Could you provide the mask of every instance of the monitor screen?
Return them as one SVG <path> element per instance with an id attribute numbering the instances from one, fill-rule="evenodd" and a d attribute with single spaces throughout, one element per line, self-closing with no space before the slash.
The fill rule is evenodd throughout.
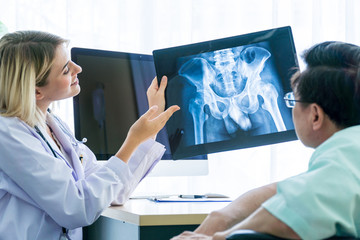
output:
<path id="1" fill-rule="evenodd" d="M 175 113 L 166 126 L 172 153 L 175 159 L 197 155 L 277 143 L 296 139 L 292 118 L 291 109 L 287 108 L 283 99 L 284 94 L 291 91 L 290 78 L 298 68 L 298 63 L 290 26 L 221 39 L 182 46 L 156 50 L 153 53 L 157 76 L 168 75 L 168 86 L 166 90 L 166 102 L 168 106 L 175 104 L 180 106 L 181 110 Z"/>
<path id="2" fill-rule="evenodd" d="M 155 76 L 155 66 L 151 55 L 127 53 L 83 48 L 71 48 L 71 57 L 74 62 L 82 67 L 82 71 L 78 76 L 80 83 L 81 90 L 80 94 L 75 97 L 73 101 L 74 106 L 75 136 L 79 139 L 87 138 L 86 144 L 94 153 L 99 160 L 105 160 L 115 154 L 125 139 L 128 131 L 132 124 L 144 113 L 148 110 L 148 105 L 146 93 L 148 87 Z M 170 160 L 173 159 L 170 148 L 165 128 L 159 132 L 156 140 L 166 146 L 166 151 L 162 159 Z M 200 155 L 190 159 L 207 159 L 207 155 Z"/>

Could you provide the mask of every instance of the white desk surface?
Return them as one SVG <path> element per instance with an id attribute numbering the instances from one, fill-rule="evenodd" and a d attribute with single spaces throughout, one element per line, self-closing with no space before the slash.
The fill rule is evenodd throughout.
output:
<path id="1" fill-rule="evenodd" d="M 230 203 L 228 202 L 155 202 L 145 199 L 131 199 L 122 206 L 111 206 L 102 213 L 103 216 L 133 224 L 140 226 L 172 225 L 193 225 L 200 224 L 210 212 L 224 207 Z"/>

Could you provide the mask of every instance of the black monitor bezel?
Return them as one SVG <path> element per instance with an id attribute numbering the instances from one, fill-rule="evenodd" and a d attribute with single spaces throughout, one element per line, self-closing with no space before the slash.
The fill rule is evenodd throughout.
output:
<path id="1" fill-rule="evenodd" d="M 134 53 L 123 52 L 111 51 L 107 50 L 95 49 L 76 47 L 72 47 L 71 50 L 71 58 L 74 63 L 78 62 L 77 56 L 82 55 L 90 56 L 118 58 L 130 60 L 138 60 L 153 61 L 153 57 L 150 55 Z M 83 132 L 82 134 L 80 126 L 81 122 L 80 110 L 80 99 L 79 94 L 73 98 L 74 127 L 74 131 L 76 139 L 82 139 L 87 136 Z M 105 154 L 94 152 L 95 156 L 99 159 L 107 159 L 116 154 L 114 153 L 105 153 Z M 136 114 L 139 115 L 138 108 Z M 133 88 L 134 94 L 135 94 L 134 86 Z M 80 85 L 81 87 L 81 82 Z"/>

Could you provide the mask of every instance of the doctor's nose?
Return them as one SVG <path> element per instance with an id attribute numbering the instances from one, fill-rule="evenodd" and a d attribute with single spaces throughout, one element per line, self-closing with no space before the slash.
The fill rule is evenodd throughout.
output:
<path id="1" fill-rule="evenodd" d="M 71 62 L 71 63 L 73 66 L 74 71 L 73 69 L 73 75 L 77 74 L 82 72 L 82 70 L 81 66 L 78 65 L 72 61 Z"/>

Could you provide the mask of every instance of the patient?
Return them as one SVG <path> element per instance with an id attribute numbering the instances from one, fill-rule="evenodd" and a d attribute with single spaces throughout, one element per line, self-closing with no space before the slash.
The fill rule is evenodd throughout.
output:
<path id="1" fill-rule="evenodd" d="M 291 80 L 294 95 L 287 94 L 285 100 L 288 107 L 293 107 L 293 119 L 297 135 L 304 145 L 316 149 L 309 162 L 309 167 L 306 172 L 283 181 L 258 188 L 246 193 L 221 210 L 212 212 L 194 232 L 185 232 L 172 239 L 224 239 L 232 232 L 239 229 L 250 229 L 280 237 L 296 239 L 322 239 L 334 236 L 360 236 L 360 84 L 360 47 L 351 44 L 339 42 L 324 42 L 309 49 L 304 55 L 307 66 L 305 71 L 296 73 Z"/>

